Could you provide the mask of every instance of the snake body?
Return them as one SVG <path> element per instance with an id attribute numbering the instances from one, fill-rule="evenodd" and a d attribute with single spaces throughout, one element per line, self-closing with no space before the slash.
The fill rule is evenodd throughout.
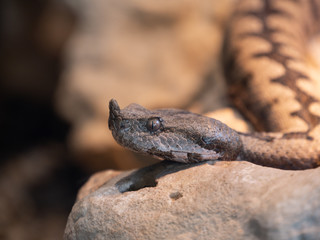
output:
<path id="1" fill-rule="evenodd" d="M 152 155 L 162 159 L 184 162 L 197 162 L 207 160 L 245 160 L 260 165 L 285 169 L 305 169 L 318 167 L 320 163 L 320 79 L 319 70 L 308 54 L 307 48 L 308 44 L 316 35 L 320 27 L 320 1 L 314 0 L 244 0 L 239 2 L 227 32 L 224 50 L 224 61 L 225 75 L 229 85 L 230 96 L 235 104 L 253 124 L 257 130 L 269 132 L 243 133 L 235 131 L 219 121 L 200 115 L 177 109 L 170 109 L 148 110 L 136 104 L 132 104 L 121 110 L 115 100 L 110 101 L 109 127 L 116 141 L 122 145 L 135 151 Z"/>

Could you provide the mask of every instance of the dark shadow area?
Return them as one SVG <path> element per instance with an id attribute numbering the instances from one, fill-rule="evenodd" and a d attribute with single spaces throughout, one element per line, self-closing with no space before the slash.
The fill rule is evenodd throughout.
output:
<path id="1" fill-rule="evenodd" d="M 249 231 L 253 233 L 253 235 L 257 237 L 259 239 L 263 240 L 268 239 L 267 234 L 268 230 L 263 226 L 262 226 L 258 220 L 253 218 L 249 221 L 247 226 L 248 226 Z"/>
<path id="2" fill-rule="evenodd" d="M 54 111 L 52 106 L 45 104 L 43 104 L 18 97 L 9 97 L 0 103 L 0 109 L 1 117 L 0 126 L 1 130 L 0 145 L 2 146 L 2 150 L 0 153 L 0 159 L 5 160 L 20 152 L 26 151 L 36 145 L 55 141 L 62 142 L 66 137 L 70 127 L 69 124 L 59 117 Z"/>
<path id="3" fill-rule="evenodd" d="M 168 174 L 171 174 L 183 170 L 198 166 L 204 164 L 208 164 L 213 165 L 215 161 L 207 161 L 196 163 L 187 163 L 189 164 L 175 162 L 171 161 L 162 161 L 158 163 L 139 169 L 130 174 L 130 175 L 123 178 L 116 183 L 116 186 L 121 193 L 132 191 L 136 191 L 148 187 L 157 187 L 157 179 L 158 179 Z M 174 195 L 172 198 L 176 198 Z"/>

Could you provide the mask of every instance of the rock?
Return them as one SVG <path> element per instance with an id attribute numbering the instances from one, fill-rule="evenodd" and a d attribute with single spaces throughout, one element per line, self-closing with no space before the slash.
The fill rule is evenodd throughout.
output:
<path id="1" fill-rule="evenodd" d="M 56 97 L 56 106 L 61 115 L 70 121 L 73 127 L 70 136 L 70 145 L 80 162 L 86 169 L 97 170 L 108 168 L 130 169 L 147 164 L 128 152 L 120 154 L 119 148 L 115 143 L 106 125 L 108 100 L 115 97 L 123 107 L 135 101 L 148 108 L 165 107 L 186 107 L 198 100 L 198 96 L 204 96 L 206 90 L 210 98 L 206 100 L 212 109 L 222 105 L 220 99 L 225 97 L 222 81 L 217 69 L 223 36 L 223 30 L 231 10 L 233 0 L 223 1 L 213 1 L 207 0 L 200 3 L 188 0 L 171 1 L 151 1 L 81 0 L 77 1 L 67 0 L 73 8 L 79 20 L 66 51 L 66 64 Z M 206 108 L 199 104 L 198 111 Z"/>
<path id="2" fill-rule="evenodd" d="M 288 171 L 264 167 L 245 162 L 211 162 L 195 164 L 182 164 L 164 161 L 148 167 L 133 171 L 124 172 L 112 178 L 105 177 L 114 173 L 100 174 L 104 184 L 97 180 L 99 176 L 82 190 L 79 198 L 70 214 L 64 236 L 65 240 L 98 239 L 278 239 L 320 239 L 320 168 L 301 171 Z M 99 182 L 96 190 L 95 182 Z M 91 188 L 96 191 L 87 191 Z"/>
<path id="3" fill-rule="evenodd" d="M 110 179 L 120 174 L 121 172 L 122 171 L 107 170 L 109 171 L 105 171 L 94 174 L 82 187 L 78 194 L 77 198 L 78 200 L 93 192 L 103 185 L 106 182 Z"/>

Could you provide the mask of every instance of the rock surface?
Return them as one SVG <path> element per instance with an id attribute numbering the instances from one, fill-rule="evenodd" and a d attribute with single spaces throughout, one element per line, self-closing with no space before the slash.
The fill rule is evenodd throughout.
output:
<path id="1" fill-rule="evenodd" d="M 78 199 L 69 217 L 64 236 L 66 240 L 95 239 L 278 239 L 320 239 L 320 168 L 301 171 L 287 171 L 263 167 L 246 162 L 210 162 L 199 164 L 182 164 L 164 161 L 154 165 L 134 171 L 120 173 L 107 171 L 94 176 L 79 193 Z"/>

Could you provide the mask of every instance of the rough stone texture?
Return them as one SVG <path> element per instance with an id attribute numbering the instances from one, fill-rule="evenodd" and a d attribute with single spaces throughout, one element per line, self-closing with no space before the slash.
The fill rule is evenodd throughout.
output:
<path id="1" fill-rule="evenodd" d="M 233 0 L 223 1 L 214 1 L 208 0 L 199 2 L 187 0 L 172 1 L 112 0 L 101 1 L 97 0 L 81 0 L 77 1 L 67 0 L 74 9 L 78 19 L 77 26 L 67 48 L 65 61 L 66 65 L 56 99 L 56 104 L 60 113 L 72 123 L 73 129 L 70 136 L 70 145 L 84 166 L 95 170 L 106 168 L 128 169 L 139 166 L 133 154 L 127 152 L 125 156 L 122 149 L 115 145 L 110 132 L 106 130 L 107 104 L 111 98 L 119 99 L 119 104 L 123 107 L 130 103 L 135 102 L 148 108 L 163 107 L 190 107 L 207 93 L 208 98 L 192 106 L 192 110 L 202 112 L 222 106 L 221 98 L 224 98 L 224 90 L 219 73 L 218 66 L 224 27 L 230 13 Z M 139 163 L 144 162 L 139 159 Z"/>
<path id="2" fill-rule="evenodd" d="M 263 167 L 246 162 L 212 162 L 190 165 L 171 162 L 161 162 L 152 166 L 133 171 L 122 173 L 113 178 L 107 177 L 115 174 L 107 172 L 93 177 L 96 181 L 89 181 L 84 189 L 80 191 L 79 198 L 70 214 L 64 236 L 66 240 L 79 239 L 278 239 L 320 239 L 320 168 L 301 171 L 287 171 Z M 102 182 L 96 179 L 101 178 Z"/>

